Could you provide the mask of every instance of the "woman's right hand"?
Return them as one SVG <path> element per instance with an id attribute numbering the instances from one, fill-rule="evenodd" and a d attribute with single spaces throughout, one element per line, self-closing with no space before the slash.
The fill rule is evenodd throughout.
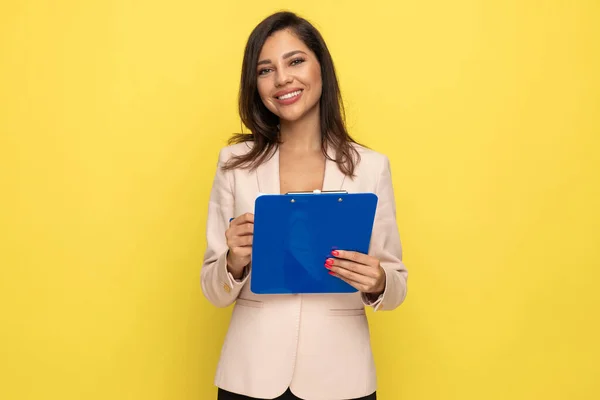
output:
<path id="1" fill-rule="evenodd" d="M 232 220 L 229 227 L 225 232 L 227 243 L 229 250 L 227 257 L 227 266 L 230 273 L 237 279 L 241 279 L 245 267 L 249 264 L 251 260 L 253 236 L 254 222 L 254 215 L 250 213 L 246 213 Z"/>

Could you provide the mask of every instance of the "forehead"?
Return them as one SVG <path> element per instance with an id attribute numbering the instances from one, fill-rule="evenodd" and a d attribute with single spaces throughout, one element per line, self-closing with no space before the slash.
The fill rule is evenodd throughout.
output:
<path id="1" fill-rule="evenodd" d="M 294 33 L 289 30 L 285 29 L 276 32 L 267 38 L 263 46 L 259 55 L 259 61 L 266 58 L 275 59 L 290 51 L 297 50 L 301 50 L 307 53 L 311 53 L 307 46 Z"/>

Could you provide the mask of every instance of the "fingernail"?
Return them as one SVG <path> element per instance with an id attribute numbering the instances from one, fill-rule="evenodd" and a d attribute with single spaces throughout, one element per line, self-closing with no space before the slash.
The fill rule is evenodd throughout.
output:
<path id="1" fill-rule="evenodd" d="M 331 275 L 334 275 L 334 272 L 331 271 L 327 272 Z"/>
<path id="2" fill-rule="evenodd" d="M 333 265 L 334 261 L 333 259 L 327 259 L 326 262 L 326 264 L 331 265 Z"/>
<path id="3" fill-rule="evenodd" d="M 326 263 L 324 266 L 326 267 L 324 268 L 329 268 L 327 269 L 331 268 L 331 265 L 330 265 Z"/>
<path id="4" fill-rule="evenodd" d="M 334 256 L 338 256 L 339 254 L 340 253 L 336 250 L 334 250 L 330 253 Z"/>

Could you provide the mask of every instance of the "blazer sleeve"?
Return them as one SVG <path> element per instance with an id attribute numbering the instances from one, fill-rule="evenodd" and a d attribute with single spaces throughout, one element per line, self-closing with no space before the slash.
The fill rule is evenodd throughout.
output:
<path id="1" fill-rule="evenodd" d="M 227 259 L 228 247 L 226 241 L 225 233 L 229 226 L 229 220 L 234 217 L 234 196 L 232 171 L 224 171 L 222 167 L 226 161 L 225 149 L 222 149 L 219 154 L 219 159 L 210 194 L 207 219 L 206 231 L 207 245 L 201 270 L 201 286 L 204 296 L 213 304 L 218 307 L 227 307 L 235 301 L 249 276 L 249 267 L 246 268 L 243 278 L 239 280 L 234 279 L 227 269 Z"/>
<path id="2" fill-rule="evenodd" d="M 384 291 L 378 298 L 374 299 L 369 295 L 362 293 L 362 299 L 364 304 L 371 307 L 375 310 L 393 310 L 403 303 L 407 293 L 407 282 L 408 272 L 402 260 L 402 247 L 396 217 L 396 206 L 390 167 L 389 158 L 384 156 L 383 164 L 376 188 L 378 200 L 372 235 L 372 239 L 369 254 L 379 259 L 386 276 L 386 283 Z"/>

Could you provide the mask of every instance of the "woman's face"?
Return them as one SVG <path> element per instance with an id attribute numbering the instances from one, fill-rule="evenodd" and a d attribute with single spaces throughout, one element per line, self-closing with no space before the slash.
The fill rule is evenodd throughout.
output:
<path id="1" fill-rule="evenodd" d="M 288 30 L 282 30 L 273 34 L 266 40 L 260 53 L 257 68 L 257 83 L 259 95 L 267 108 L 282 120 L 291 122 L 299 119 L 318 106 L 322 90 L 322 86 L 320 65 L 315 55 L 304 43 Z"/>

